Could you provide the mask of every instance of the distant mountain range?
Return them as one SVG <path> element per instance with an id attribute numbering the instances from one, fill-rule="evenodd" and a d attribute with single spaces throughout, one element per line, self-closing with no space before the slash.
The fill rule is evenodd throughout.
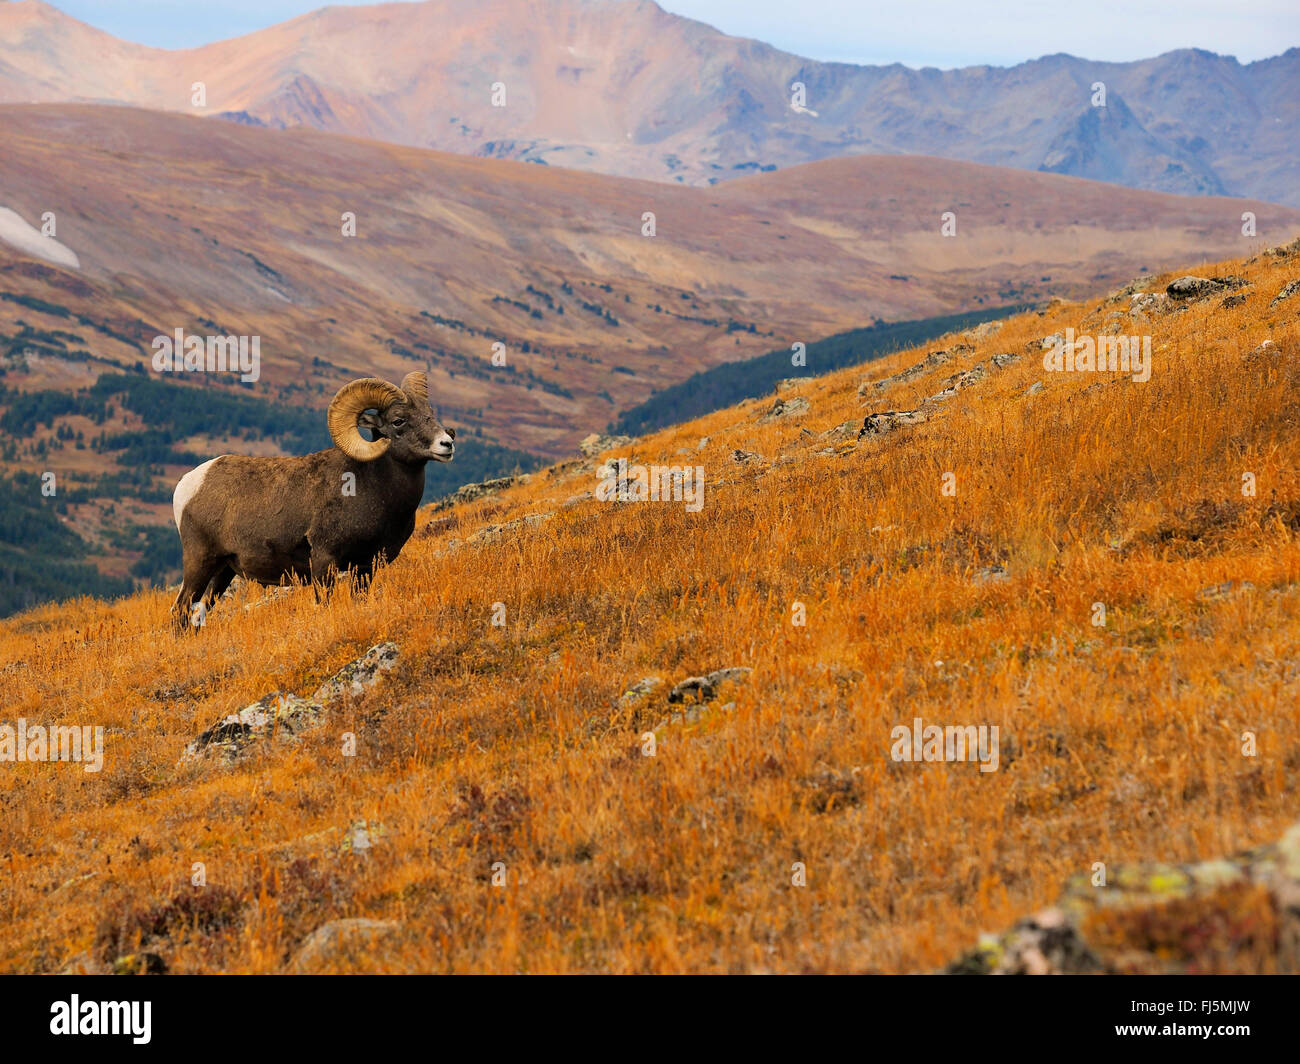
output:
<path id="1" fill-rule="evenodd" d="M 39 0 L 0 3 L 0 102 L 109 102 L 210 115 L 276 128 L 299 126 L 463 154 L 515 159 L 603 173 L 698 185 L 824 158 L 860 154 L 919 154 L 1078 176 L 1167 193 L 1249 196 L 1300 207 L 1300 48 L 1245 65 L 1207 51 L 1183 50 L 1131 63 L 1094 62 L 1059 53 L 1005 69 L 983 66 L 946 71 L 814 62 L 665 12 L 650 0 L 454 0 L 327 8 L 249 35 L 180 52 L 129 44 L 71 18 Z M 194 83 L 203 82 L 204 96 L 195 104 Z"/>
<path id="2" fill-rule="evenodd" d="M 514 447 L 556 456 L 652 392 L 701 370 L 870 324 L 1092 292 L 1175 262 L 1242 253 L 1300 230 L 1300 210 L 1247 200 L 1174 196 L 1070 178 L 918 156 L 867 156 L 825 160 L 700 189 L 420 150 L 304 130 L 280 132 L 134 108 L 60 104 L 0 106 L 0 290 L 115 325 L 122 342 L 101 331 L 89 349 L 128 364 L 145 361 L 151 338 L 183 327 L 193 333 L 262 336 L 262 387 L 296 389 L 299 403 L 321 407 L 335 388 L 358 374 L 429 368 L 434 392 L 453 416 Z M 0 299 L 0 337 L 9 318 L 57 329 L 29 306 Z M 1257 212 L 1258 239 L 1241 236 L 1240 214 Z M 56 220 L 56 241 L 35 234 L 46 211 Z M 505 344 L 508 371 L 492 366 L 493 343 Z M 53 387 L 77 382 L 51 362 Z M 957 236 L 942 236 L 942 213 L 952 212 Z"/>

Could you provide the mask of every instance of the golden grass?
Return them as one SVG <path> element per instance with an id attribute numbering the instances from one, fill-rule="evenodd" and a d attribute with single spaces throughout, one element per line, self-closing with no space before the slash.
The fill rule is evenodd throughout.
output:
<path id="1" fill-rule="evenodd" d="M 454 527 L 417 535 L 366 597 L 343 589 L 324 607 L 303 591 L 250 611 L 223 603 L 197 638 L 170 636 L 165 592 L 45 607 L 0 624 L 5 719 L 105 725 L 107 764 L 97 776 L 71 764 L 5 764 L 0 840 L 0 970 L 48 973 L 86 949 L 106 960 L 145 945 L 178 972 L 283 972 L 306 934 L 329 919 L 362 916 L 398 921 L 398 934 L 335 960 L 337 970 L 470 972 L 904 971 L 932 969 L 1024 911 L 1052 900 L 1067 875 L 1132 859 L 1192 860 L 1270 840 L 1295 816 L 1294 779 L 1300 763 L 1300 296 L 1270 311 L 1267 303 L 1298 270 L 1296 257 L 1219 264 L 1254 281 L 1245 304 L 1224 311 L 1215 297 L 1153 324 L 1155 370 L 1145 385 L 1107 374 L 1047 374 L 1033 353 L 947 401 L 932 420 L 824 457 L 815 434 L 874 409 L 909 409 L 955 371 L 1074 324 L 1093 308 L 1070 303 L 1013 319 L 970 354 L 864 404 L 856 385 L 915 363 L 924 349 L 796 386 L 813 406 L 803 417 L 757 426 L 767 398 L 638 441 L 623 451 L 646 461 L 703 463 L 708 495 L 698 515 L 677 504 L 560 504 L 596 484 L 592 471 L 561 466 L 499 496 L 456 509 Z M 403 648 L 397 671 L 297 743 L 264 743 L 231 767 L 217 759 L 176 767 L 185 744 L 211 722 L 276 688 L 302 692 L 385 638 Z M 894 763 L 889 731 L 912 721 L 1000 726 L 1002 766 Z M 643 756 L 641 735 L 670 715 L 662 696 L 621 707 L 618 695 L 646 674 L 669 681 L 734 664 L 755 668 L 696 721 L 660 728 L 656 756 Z M 483 545 L 458 543 L 486 524 L 554 510 L 554 518 Z M 340 852 L 341 830 L 361 819 L 384 828 L 369 855 Z M 1254 584 L 1240 594 L 1197 595 L 1229 580 Z M 756 466 L 732 462 L 735 446 L 767 456 Z M 992 563 L 1007 567 L 1005 582 L 973 579 Z M 1244 731 L 1258 735 L 1258 757 L 1241 755 Z M 1255 473 L 1258 495 L 1242 497 L 1242 472 Z M 206 865 L 207 887 L 189 885 L 195 861 Z M 344 732 L 358 735 L 357 756 L 341 756 Z M 807 887 L 792 886 L 792 863 L 806 864 Z M 506 628 L 490 625 L 495 602 L 506 604 Z M 943 473 L 956 474 L 956 497 L 940 494 Z M 791 625 L 794 602 L 806 604 L 807 625 Z M 1106 627 L 1092 626 L 1094 602 L 1106 604 Z M 506 863 L 506 886 L 491 883 L 495 861 Z M 1267 338 L 1278 354 L 1248 357 Z"/>

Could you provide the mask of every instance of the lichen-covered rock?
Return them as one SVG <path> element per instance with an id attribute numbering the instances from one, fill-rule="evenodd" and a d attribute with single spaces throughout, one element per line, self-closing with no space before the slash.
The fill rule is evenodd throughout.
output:
<path id="1" fill-rule="evenodd" d="M 648 698 L 665 683 L 659 676 L 648 676 L 643 678 L 626 690 L 620 697 L 619 702 L 621 706 L 628 707 L 636 704 Z"/>
<path id="2" fill-rule="evenodd" d="M 242 748 L 262 735 L 275 734 L 283 738 L 291 737 L 315 725 L 326 710 L 321 704 L 287 692 L 276 691 L 224 718 L 201 733 L 196 740 L 187 747 L 184 759 L 190 759 L 205 751 L 219 749 L 230 755 L 238 753 Z"/>
<path id="3" fill-rule="evenodd" d="M 1157 316 L 1171 309 L 1173 303 L 1166 293 L 1136 293 L 1130 298 L 1129 316 L 1132 321 L 1144 321 L 1150 316 Z"/>
<path id="4" fill-rule="evenodd" d="M 999 321 L 990 321 L 979 324 L 963 334 L 964 339 L 971 342 L 977 342 L 987 338 L 993 335 L 1002 328 L 1003 322 Z"/>
<path id="5" fill-rule="evenodd" d="M 780 419 L 806 413 L 810 407 L 809 401 L 802 397 L 793 397 L 788 399 L 777 399 L 770 410 L 759 419 L 759 424 L 767 424 Z"/>
<path id="6" fill-rule="evenodd" d="M 466 543 L 479 546 L 500 541 L 505 538 L 507 534 L 524 528 L 535 529 L 555 516 L 552 512 L 529 514 L 503 524 L 490 524 L 479 530 L 467 538 Z"/>
<path id="7" fill-rule="evenodd" d="M 528 483 L 531 479 L 531 474 L 522 474 L 518 476 L 508 476 L 471 484 L 464 485 L 456 490 L 453 494 L 442 499 L 436 504 L 435 509 L 440 510 L 498 493 L 514 485 Z"/>
<path id="8" fill-rule="evenodd" d="M 382 673 L 391 670 L 395 665 L 400 653 L 396 644 L 390 641 L 373 646 L 361 657 L 346 665 L 316 690 L 312 696 L 312 701 L 325 704 L 348 695 L 357 697 L 376 682 Z"/>
<path id="9" fill-rule="evenodd" d="M 220 750 L 228 759 L 235 759 L 250 743 L 269 737 L 291 738 L 317 725 L 326 714 L 329 705 L 349 696 L 356 697 L 375 684 L 382 674 L 394 666 L 400 653 L 396 643 L 386 642 L 372 647 L 361 657 L 346 665 L 307 698 L 283 691 L 276 691 L 213 724 L 188 745 L 180 761 L 186 762 Z"/>
<path id="10" fill-rule="evenodd" d="M 858 390 L 858 396 L 878 393 L 895 385 L 913 380 L 938 366 L 951 362 L 954 353 L 972 350 L 971 346 L 963 344 L 956 347 L 951 350 L 943 349 L 931 352 L 921 361 L 900 372 L 876 381 L 863 381 Z"/>
<path id="11" fill-rule="evenodd" d="M 848 420 L 822 433 L 820 438 L 830 441 L 843 441 L 855 438 L 859 427 L 856 420 Z"/>
<path id="12" fill-rule="evenodd" d="M 696 702 L 710 701 L 716 696 L 718 687 L 724 683 L 744 680 L 753 670 L 748 667 L 730 667 L 713 671 L 705 676 L 688 677 L 675 685 L 668 695 L 668 702 L 673 703 L 681 703 L 687 700 L 688 696 L 693 695 Z"/>
<path id="13" fill-rule="evenodd" d="M 858 439 L 868 436 L 886 434 L 902 427 L 907 427 L 925 423 L 929 419 L 920 409 L 911 411 L 883 411 L 867 415 L 858 434 Z"/>
<path id="14" fill-rule="evenodd" d="M 1188 275 L 1176 279 L 1167 286 L 1166 293 L 1171 297 L 1177 299 L 1199 299 L 1222 291 L 1240 288 L 1248 282 L 1237 276 L 1206 278 Z"/>
<path id="15" fill-rule="evenodd" d="M 1269 304 L 1270 309 L 1282 302 L 1289 299 L 1298 292 L 1300 292 L 1300 277 L 1290 281 L 1284 286 Z"/>
<path id="16" fill-rule="evenodd" d="M 1119 866 L 1101 884 L 1091 873 L 1072 876 L 1055 906 L 1020 920 L 1003 934 L 982 936 L 977 947 L 944 969 L 948 974 L 1171 974 L 1175 973 L 1300 974 L 1300 826 L 1297 822 L 1277 842 L 1228 857 L 1181 865 L 1150 863 Z"/>
<path id="17" fill-rule="evenodd" d="M 607 451 L 628 445 L 632 442 L 632 438 L 624 435 L 607 435 L 592 433 L 579 442 L 579 449 L 583 455 L 590 458 Z"/>
<path id="18" fill-rule="evenodd" d="M 986 375 L 984 363 L 978 363 L 969 369 L 953 375 L 945 380 L 943 389 L 939 392 L 926 398 L 923 405 L 946 401 L 964 389 L 982 381 Z"/>
<path id="19" fill-rule="evenodd" d="M 339 854 L 367 857 L 372 849 L 382 841 L 388 834 L 387 828 L 382 823 L 360 820 L 350 825 L 344 834 L 338 849 Z"/>

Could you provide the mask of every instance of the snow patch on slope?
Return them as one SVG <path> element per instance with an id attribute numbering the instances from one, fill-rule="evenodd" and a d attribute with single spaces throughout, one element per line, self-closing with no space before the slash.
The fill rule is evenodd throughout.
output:
<path id="1" fill-rule="evenodd" d="M 76 253 L 52 237 L 46 237 L 14 211 L 0 206 L 0 240 L 21 252 L 43 259 L 56 265 L 80 269 L 80 262 Z"/>

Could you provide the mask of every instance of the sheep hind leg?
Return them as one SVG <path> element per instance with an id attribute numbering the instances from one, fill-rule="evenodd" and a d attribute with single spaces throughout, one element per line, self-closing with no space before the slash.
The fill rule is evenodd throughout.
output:
<path id="1" fill-rule="evenodd" d="M 200 596 L 209 586 L 226 563 L 224 559 L 205 556 L 197 557 L 185 557 L 182 584 L 171 611 L 174 628 L 179 633 L 189 628 L 198 629 L 206 619 L 206 609 Z M 199 597 L 199 612 L 195 616 L 194 607 L 195 599 Z"/>
<path id="2" fill-rule="evenodd" d="M 235 570 L 227 563 L 224 569 L 220 570 L 212 580 L 203 596 L 205 611 L 210 611 L 231 584 L 236 576 Z"/>

